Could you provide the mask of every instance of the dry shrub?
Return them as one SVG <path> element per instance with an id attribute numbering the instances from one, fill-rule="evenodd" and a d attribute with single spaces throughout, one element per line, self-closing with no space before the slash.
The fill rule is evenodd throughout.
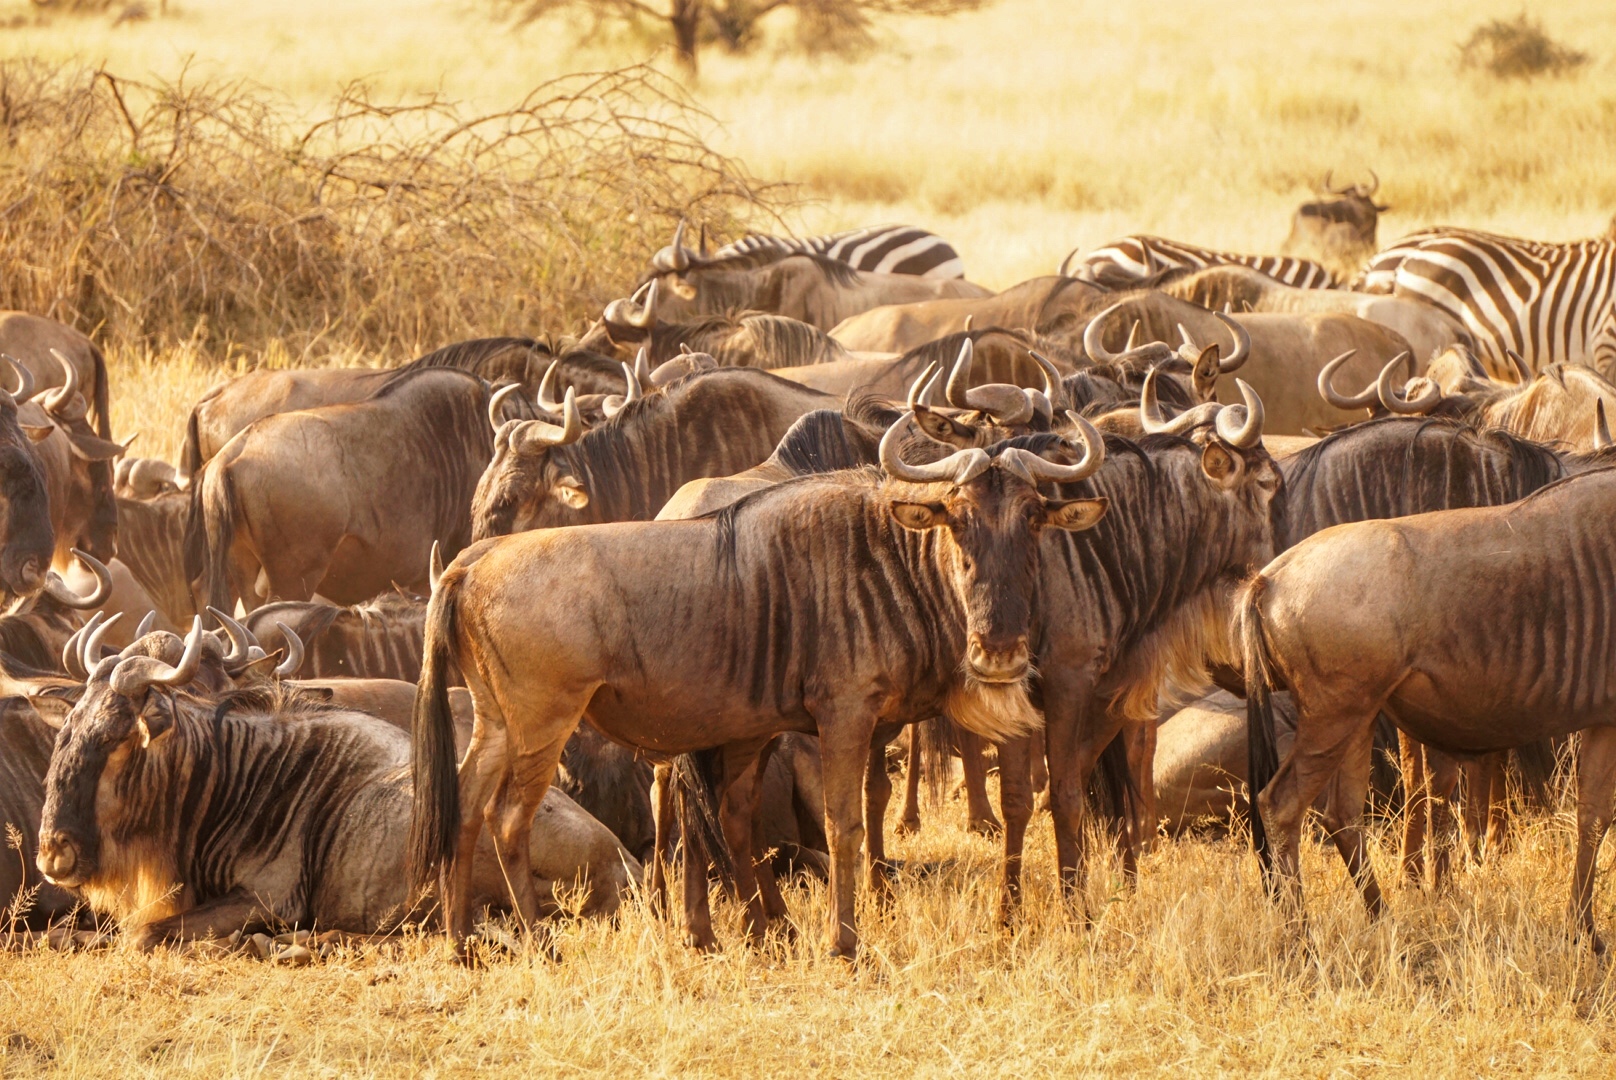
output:
<path id="1" fill-rule="evenodd" d="M 1523 13 L 1514 20 L 1492 20 L 1477 27 L 1460 47 L 1460 63 L 1465 68 L 1483 70 L 1498 78 L 1525 78 L 1543 74 L 1560 75 L 1570 72 L 1588 62 L 1587 54 L 1560 44 L 1548 36 L 1541 24 Z"/>
<path id="2" fill-rule="evenodd" d="M 753 184 L 736 163 L 708 149 L 699 133 L 710 121 L 676 85 L 646 68 L 576 75 L 545 83 L 509 110 L 472 116 L 437 95 L 403 103 L 377 102 L 363 84 L 350 84 L 322 114 L 299 122 L 286 102 L 246 82 L 142 83 L 94 72 L 10 61 L 0 73 L 0 306 L 33 310 L 95 331 L 115 346 L 150 349 L 185 341 L 216 360 L 247 344 L 281 340 L 294 356 L 345 350 L 404 356 L 462 337 L 571 326 L 632 280 L 681 215 L 697 217 L 725 232 L 766 210 L 776 192 Z"/>

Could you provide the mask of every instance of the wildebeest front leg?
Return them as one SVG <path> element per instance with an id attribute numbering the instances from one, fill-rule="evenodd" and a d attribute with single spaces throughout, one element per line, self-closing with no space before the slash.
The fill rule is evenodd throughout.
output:
<path id="1" fill-rule="evenodd" d="M 986 740 L 958 725 L 953 725 L 956 744 L 961 755 L 968 815 L 968 831 L 984 837 L 997 837 L 1004 827 L 994 814 L 987 796 L 986 779 L 987 775 Z"/>
<path id="2" fill-rule="evenodd" d="M 737 891 L 745 909 L 745 926 L 748 937 L 754 944 L 761 944 L 766 937 L 768 914 L 763 897 L 753 844 L 753 821 L 758 805 L 762 772 L 766 759 L 762 754 L 765 740 L 726 744 L 723 750 L 724 789 L 720 799 L 720 822 L 735 870 Z M 765 868 L 771 884 L 773 875 Z"/>
<path id="3" fill-rule="evenodd" d="M 851 960 L 856 957 L 858 943 L 855 912 L 855 892 L 864 833 L 861 799 L 865 767 L 876 722 L 866 702 L 831 705 L 814 710 L 819 729 L 825 797 L 826 833 L 830 851 L 830 917 L 826 938 L 827 951 L 833 956 Z"/>
<path id="4" fill-rule="evenodd" d="M 654 828 L 653 854 L 647 876 L 647 888 L 652 909 L 658 916 L 665 918 L 668 912 L 667 897 L 667 863 L 671 840 L 673 809 L 673 781 L 671 764 L 659 763 L 654 766 L 651 799 Z"/>
<path id="5" fill-rule="evenodd" d="M 1055 679 L 1048 679 L 1044 689 L 1046 720 L 1045 732 L 1050 774 L 1050 807 L 1055 831 L 1057 857 L 1063 895 L 1087 913 L 1081 898 L 1087 856 L 1084 826 L 1088 782 L 1101 753 L 1116 735 L 1121 725 L 1107 716 L 1103 704 L 1091 700 L 1088 687 L 1075 684 L 1057 687 Z"/>
<path id="6" fill-rule="evenodd" d="M 884 845 L 884 822 L 892 787 L 885 765 L 887 744 L 902 731 L 885 725 L 877 727 L 871 742 L 864 780 L 864 817 L 867 884 L 877 902 L 884 902 L 891 898 L 890 881 L 894 868 L 886 857 Z"/>
<path id="7" fill-rule="evenodd" d="M 1416 886 L 1423 884 L 1425 867 L 1425 843 L 1429 817 L 1429 780 L 1426 769 L 1424 746 L 1404 732 L 1398 731 L 1400 766 L 1404 791 L 1404 827 L 1402 841 L 1402 867 L 1405 880 Z"/>
<path id="8" fill-rule="evenodd" d="M 1456 807 L 1460 776 L 1460 763 L 1452 755 L 1426 746 L 1424 750 L 1428 782 L 1432 888 L 1440 890 L 1451 881 L 1453 851 L 1459 818 Z"/>
<path id="9" fill-rule="evenodd" d="M 277 916 L 256 898 L 240 890 L 235 890 L 220 898 L 200 904 L 182 913 L 141 926 L 130 935 L 136 946 L 144 950 L 150 950 L 164 943 L 226 937 L 233 932 L 250 928 L 271 927 L 277 925 Z"/>
<path id="10" fill-rule="evenodd" d="M 919 799 L 920 766 L 922 750 L 922 723 L 935 723 L 941 721 L 931 720 L 913 724 L 907 729 L 908 753 L 905 767 L 903 799 L 896 827 L 897 835 L 911 835 L 920 832 L 921 822 L 918 803 Z"/>
<path id="11" fill-rule="evenodd" d="M 1157 743 L 1157 719 L 1127 722 L 1123 728 L 1123 737 L 1126 749 L 1129 770 L 1133 780 L 1138 798 L 1132 823 L 1132 834 L 1139 849 L 1148 851 L 1156 834 L 1159 819 L 1155 792 L 1153 766 Z"/>
<path id="12" fill-rule="evenodd" d="M 1593 895 L 1598 851 L 1610 823 L 1613 792 L 1616 788 L 1616 726 L 1599 726 L 1584 730 L 1577 765 L 1577 826 L 1578 844 L 1571 896 L 1571 915 L 1574 925 L 1587 936 L 1594 952 L 1604 952 L 1604 945 L 1597 931 L 1593 914 Z"/>
<path id="13" fill-rule="evenodd" d="M 1032 758 L 1035 746 L 1031 737 L 1022 737 L 999 745 L 1000 801 L 1004 822 L 1004 856 L 1001 877 L 999 916 L 1001 924 L 1007 924 L 1013 920 L 1021 898 L 1021 872 L 1025 833 L 1033 810 Z"/>

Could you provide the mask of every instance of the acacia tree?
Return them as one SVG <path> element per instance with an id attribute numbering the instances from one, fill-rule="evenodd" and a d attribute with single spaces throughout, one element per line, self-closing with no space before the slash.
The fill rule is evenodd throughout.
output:
<path id="1" fill-rule="evenodd" d="M 698 52 L 706 44 L 718 44 L 733 51 L 743 51 L 757 41 L 762 20 L 777 11 L 790 8 L 796 15 L 796 39 L 799 46 L 809 51 L 856 51 L 872 44 L 873 16 L 888 14 L 945 16 L 980 8 L 992 0 L 496 0 L 497 6 L 515 11 L 520 21 L 529 22 L 564 10 L 586 13 L 596 30 L 611 22 L 628 22 L 652 26 L 672 44 L 678 61 L 693 74 L 697 70 Z"/>

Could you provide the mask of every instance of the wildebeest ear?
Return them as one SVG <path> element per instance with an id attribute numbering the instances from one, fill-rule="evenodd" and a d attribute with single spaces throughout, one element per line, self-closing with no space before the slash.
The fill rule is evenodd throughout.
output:
<path id="1" fill-rule="evenodd" d="M 1210 441 L 1203 449 L 1201 465 L 1205 474 L 1214 482 L 1225 488 L 1230 488 L 1239 482 L 1244 470 L 1244 460 L 1219 443 Z"/>
<path id="2" fill-rule="evenodd" d="M 23 424 L 18 424 L 32 442 L 41 442 L 48 438 L 55 429 L 54 425 L 47 425 L 39 426 Z"/>
<path id="3" fill-rule="evenodd" d="M 165 698 L 159 695 L 150 695 L 147 706 L 136 721 L 141 735 L 141 746 L 146 748 L 170 730 L 172 726 L 172 704 Z"/>
<path id="4" fill-rule="evenodd" d="M 111 460 L 124 453 L 124 447 L 118 443 L 101 439 L 91 434 L 66 431 L 70 447 L 75 456 L 88 461 L 98 461 Z"/>
<path id="5" fill-rule="evenodd" d="M 1106 497 L 1060 501 L 1049 500 L 1045 502 L 1046 522 L 1049 526 L 1073 532 L 1086 530 L 1095 526 L 1102 520 L 1108 509 L 1109 503 Z"/>
<path id="6" fill-rule="evenodd" d="M 941 414 L 923 407 L 919 407 L 914 410 L 914 421 L 931 439 L 962 448 L 968 448 L 975 445 L 974 435 L 971 429 Z"/>
<path id="7" fill-rule="evenodd" d="M 31 687 L 27 695 L 30 704 L 45 723 L 54 728 L 60 729 L 71 711 L 82 695 L 84 688 L 82 684 L 71 684 L 63 683 Z"/>
<path id="8" fill-rule="evenodd" d="M 1210 401 L 1217 379 L 1221 372 L 1220 363 L 1220 346 L 1215 343 L 1202 350 L 1194 366 L 1192 376 L 1192 384 L 1198 400 L 1203 401 Z"/>
<path id="9" fill-rule="evenodd" d="M 940 504 L 894 502 L 891 507 L 891 512 L 900 525 L 909 529 L 920 531 L 947 525 L 947 513 L 945 507 Z"/>
<path id="10" fill-rule="evenodd" d="M 553 490 L 555 497 L 564 504 L 573 509 L 580 510 L 586 507 L 589 502 L 589 496 L 579 480 L 569 473 L 556 481 Z"/>

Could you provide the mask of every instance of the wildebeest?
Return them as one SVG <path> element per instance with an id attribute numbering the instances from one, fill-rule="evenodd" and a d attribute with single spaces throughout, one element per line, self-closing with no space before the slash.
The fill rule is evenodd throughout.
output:
<path id="1" fill-rule="evenodd" d="M 1341 282 L 1351 280 L 1377 248 L 1378 215 L 1391 209 L 1374 201 L 1380 185 L 1378 178 L 1371 171 L 1371 183 L 1334 188 L 1327 174 L 1321 188 L 1322 199 L 1305 203 L 1295 212 L 1290 233 L 1280 247 L 1281 254 L 1312 259 L 1328 267 Z"/>
<path id="2" fill-rule="evenodd" d="M 80 902 L 66 890 L 42 880 L 34 864 L 44 793 L 44 778 L 57 732 L 24 699 L 12 697 L 0 699 L 0 854 L 0 936 L 13 929 L 39 929 L 51 921 L 71 913 Z M 15 828 L 22 838 L 22 850 L 13 851 L 6 847 L 7 827 Z M 38 889 L 30 898 L 24 896 L 25 891 Z"/>
<path id="3" fill-rule="evenodd" d="M 1379 711 L 1425 745 L 1464 756 L 1503 750 L 1540 738 L 1583 732 L 1577 766 L 1577 850 L 1569 907 L 1573 924 L 1601 949 L 1592 914 L 1595 857 L 1609 823 L 1616 772 L 1616 682 L 1604 677 L 1616 663 L 1616 554 L 1604 523 L 1616 508 L 1616 470 L 1603 468 L 1556 483 L 1513 505 L 1447 511 L 1394 520 L 1350 524 L 1318 534 L 1278 557 L 1246 585 L 1239 613 L 1253 755 L 1251 774 L 1261 818 L 1252 835 L 1270 883 L 1301 908 L 1299 849 L 1303 812 L 1333 778 L 1335 787 L 1325 819 L 1373 917 L 1383 907 L 1359 822 L 1367 780 L 1369 735 Z M 1277 760 L 1267 696 L 1273 688 L 1289 688 L 1298 712 L 1295 742 L 1282 764 Z"/>
<path id="4" fill-rule="evenodd" d="M 994 383 L 1037 388 L 1046 382 L 1045 360 L 1055 364 L 1057 379 L 1075 369 L 1082 358 L 1068 350 L 1062 342 L 1041 338 L 1027 331 L 987 327 L 946 334 L 898 356 L 864 356 L 823 364 L 776 371 L 781 378 L 848 400 L 858 393 L 901 400 L 917 376 L 933 362 L 950 371 L 963 344 L 969 340 L 973 348 L 971 366 L 963 377 L 971 385 Z"/>
<path id="5" fill-rule="evenodd" d="M 722 365 L 777 369 L 832 362 L 851 358 L 846 348 L 819 328 L 786 316 L 749 311 L 713 313 L 678 323 L 658 319 L 659 282 L 653 282 L 646 288 L 644 304 L 631 299 L 620 299 L 607 306 L 601 319 L 578 342 L 578 347 L 629 362 L 643 347 L 651 364 L 662 364 L 686 350 L 712 355 Z"/>
<path id="6" fill-rule="evenodd" d="M 1111 508 L 1096 528 L 1080 535 L 1052 534 L 1044 543 L 1036 620 L 1038 699 L 1042 705 L 1060 878 L 1064 893 L 1076 896 L 1086 867 L 1084 816 L 1089 781 L 1098 767 L 1127 793 L 1129 769 L 1144 770 L 1162 689 L 1188 689 L 1206 684 L 1205 664 L 1233 661 L 1224 617 L 1241 577 L 1272 558 L 1284 514 L 1280 470 L 1262 446 L 1263 402 L 1242 382 L 1243 403 L 1164 425 L 1146 415 L 1146 436 L 1138 443 L 1107 436 L 1106 464 L 1087 480 L 1059 487 L 1062 497 L 1106 499 Z M 1007 918 L 1019 900 L 1021 851 L 1032 805 L 1027 739 L 1000 746 L 1001 799 L 1007 844 L 1001 912 Z M 1148 786 L 1142 809 L 1119 797 L 1108 808 L 1126 823 L 1155 820 Z M 1124 856 L 1129 867 L 1140 837 L 1123 828 Z M 1122 763 L 1124 733 L 1143 734 L 1128 751 L 1135 761 Z M 1049 436 L 1032 436 L 1033 446 Z"/>
<path id="7" fill-rule="evenodd" d="M 511 864 L 518 911 L 535 909 L 519 838 L 553 775 L 566 739 L 584 714 L 611 738 L 663 756 L 726 745 L 740 764 L 782 730 L 817 732 L 821 741 L 833 904 L 826 942 L 838 956 L 855 953 L 854 884 L 862 827 L 861 790 L 874 727 L 948 712 L 956 721 L 997 740 L 1036 724 L 1024 693 L 1030 669 L 1029 621 L 1042 532 L 1089 529 L 1106 511 L 1102 500 L 1045 501 L 1036 484 L 1088 475 L 1104 457 L 1098 434 L 1078 421 L 1086 449 L 1076 464 L 1058 463 L 1017 447 L 961 450 L 925 467 L 902 461 L 890 431 L 880 456 L 889 481 L 866 470 L 793 480 L 747 498 L 722 513 L 701 519 L 547 530 L 475 544 L 448 568 L 433 591 L 415 728 L 417 798 L 411 850 L 412 879 L 421 883 L 445 870 L 445 919 L 456 940 L 469 932 L 471 854 L 486 816 Z M 755 767 L 725 793 L 723 820 L 754 937 L 779 909 L 758 891 L 773 882 L 750 865 Z M 476 730 L 457 780 L 442 680 L 451 660 L 459 665 L 476 702 Z"/>
<path id="8" fill-rule="evenodd" d="M 159 632 L 96 664 L 80 698 L 64 721 L 46 776 L 37 865 L 52 882 L 80 890 L 94 910 L 117 917 L 138 946 L 219 935 L 245 928 L 297 926 L 368 933 L 392 928 L 415 912 L 400 871 L 409 805 L 409 736 L 376 717 L 327 706 L 276 683 L 212 696 L 193 692 L 204 649 L 199 618 L 186 642 Z M 599 824 L 591 822 L 558 792 L 524 842 L 539 846 L 530 871 L 565 880 L 583 870 L 596 880 L 599 907 L 610 911 L 633 861 Z M 486 851 L 477 859 L 481 890 L 497 900 L 504 878 L 497 861 Z M 582 838 L 589 860 L 555 871 L 552 859 L 577 856 Z"/>
<path id="9" fill-rule="evenodd" d="M 249 613 L 245 623 L 250 632 L 269 646 L 286 645 L 280 624 L 296 634 L 304 650 L 304 660 L 294 673 L 299 678 L 385 678 L 414 683 L 419 676 L 422 650 L 425 601 L 391 590 L 365 602 L 344 608 L 315 601 L 284 601 L 264 605 Z"/>
<path id="10" fill-rule="evenodd" d="M 585 432 L 574 403 L 564 402 L 565 423 L 561 427 L 541 421 L 506 421 L 496 433 L 492 459 L 476 486 L 472 536 L 477 539 L 542 528 L 589 523 L 651 519 L 684 482 L 700 477 L 729 475 L 764 461 L 798 416 L 831 403 L 826 396 L 752 368 L 725 368 L 690 375 L 632 403 L 603 424 Z"/>
<path id="11" fill-rule="evenodd" d="M 686 248 L 683 255 L 665 266 L 654 269 L 648 280 L 661 286 L 661 317 L 675 322 L 725 312 L 754 311 L 786 316 L 827 331 L 853 315 L 883 305 L 943 298 L 988 296 L 989 291 L 962 279 L 927 279 L 910 275 L 870 273 L 854 269 L 845 263 L 819 255 L 797 254 L 757 267 L 743 255 L 703 260 L 691 259 Z"/>
<path id="12" fill-rule="evenodd" d="M 1022 329 L 1041 336 L 1063 338 L 1074 342 L 1097 310 L 1114 298 L 1109 291 L 1073 278 L 1056 276 L 1029 279 L 992 296 L 930 300 L 905 304 L 885 305 L 848 318 L 831 330 L 830 335 L 850 350 L 873 352 L 907 352 L 939 338 L 974 328 Z"/>
<path id="13" fill-rule="evenodd" d="M 472 495 L 492 456 L 488 385 L 475 375 L 455 369 L 426 367 L 397 372 L 389 384 L 363 401 L 265 417 L 232 439 L 193 482 L 185 536 L 185 569 L 199 603 L 228 608 L 237 597 L 249 610 L 270 599 L 307 600 L 316 592 L 338 603 L 358 603 L 395 586 L 426 591 L 430 550 L 436 541 L 451 556 L 470 538 Z"/>
<path id="14" fill-rule="evenodd" d="M 57 536 L 52 524 L 50 497 L 44 466 L 31 438 L 19 424 L 19 403 L 11 390 L 0 385 L 0 599 L 8 609 L 19 599 L 38 593 L 46 584 L 55 553 Z M 31 375 L 5 362 L 0 367 L 10 368 L 18 383 L 15 392 L 26 400 L 33 388 Z"/>
<path id="15" fill-rule="evenodd" d="M 49 511 L 56 542 L 54 565 L 63 570 L 70 564 L 74 547 L 82 549 L 105 561 L 115 557 L 118 530 L 110 460 L 124 452 L 124 446 L 98 436 L 88 421 L 87 406 L 75 368 L 58 352 L 52 355 L 64 380 L 63 385 L 51 390 L 35 390 L 31 379 L 28 390 L 17 393 L 17 420 L 34 445 L 49 492 Z"/>
<path id="16" fill-rule="evenodd" d="M 116 502 L 119 522 L 119 564 L 125 567 L 148 599 L 150 608 L 159 612 L 166 624 L 161 629 L 182 629 L 200 609 L 193 596 L 185 565 L 185 530 L 190 508 L 190 495 L 182 491 L 164 491 L 148 497 L 119 495 Z"/>
<path id="17" fill-rule="evenodd" d="M 87 403 L 94 433 L 103 439 L 111 439 L 109 399 L 110 391 L 105 359 L 100 349 L 84 334 L 60 322 L 24 312 L 0 312 L 0 355 L 10 356 L 29 369 L 42 390 L 63 386 L 66 380 L 61 364 L 65 361 Z"/>

